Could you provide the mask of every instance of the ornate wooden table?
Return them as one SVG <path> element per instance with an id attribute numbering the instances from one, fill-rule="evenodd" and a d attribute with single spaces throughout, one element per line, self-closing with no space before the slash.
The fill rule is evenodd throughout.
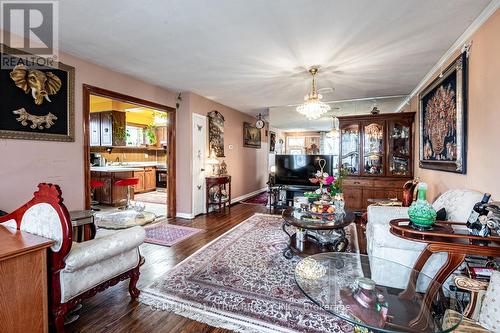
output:
<path id="1" fill-rule="evenodd" d="M 443 221 L 439 221 L 434 224 L 432 230 L 424 231 L 414 229 L 410 224 L 410 219 L 395 219 L 390 222 L 390 232 L 394 235 L 401 238 L 412 241 L 427 243 L 427 245 L 418 258 L 415 264 L 406 289 L 401 295 L 413 295 L 418 275 L 431 255 L 436 252 L 446 252 L 448 256 L 446 261 L 436 274 L 429 286 L 424 300 L 425 304 L 429 303 L 431 298 L 433 298 L 438 290 L 438 286 L 444 283 L 449 276 L 460 266 L 465 259 L 466 255 L 472 255 L 500 257 L 500 237 L 497 233 L 489 237 L 483 237 L 470 235 L 464 223 Z M 416 319 L 413 327 L 418 328 L 422 328 L 426 326 L 423 312 L 420 317 Z"/>
<path id="2" fill-rule="evenodd" d="M 230 210 L 231 202 L 231 176 L 220 176 L 218 177 L 214 176 L 205 178 L 206 182 L 206 210 L 208 215 L 210 206 L 214 205 L 218 206 L 219 213 L 227 205 Z M 217 192 L 216 197 L 219 197 L 212 200 L 210 196 L 210 192 L 212 188 L 217 188 Z M 227 199 L 222 199 L 222 190 L 226 191 L 227 195 Z"/>
<path id="3" fill-rule="evenodd" d="M 283 222 L 282 229 L 288 235 L 289 239 L 288 247 L 284 250 L 283 255 L 288 259 L 292 258 L 294 253 L 300 256 L 310 256 L 318 253 L 331 252 L 342 252 L 346 250 L 348 243 L 344 229 L 355 220 L 355 215 L 350 211 L 346 211 L 342 213 L 335 214 L 332 220 L 325 220 L 319 219 L 315 221 L 306 218 L 308 214 L 300 209 L 292 207 L 288 207 L 282 212 Z M 290 234 L 285 228 L 290 226 L 305 230 L 304 240 L 297 239 L 297 233 Z"/>

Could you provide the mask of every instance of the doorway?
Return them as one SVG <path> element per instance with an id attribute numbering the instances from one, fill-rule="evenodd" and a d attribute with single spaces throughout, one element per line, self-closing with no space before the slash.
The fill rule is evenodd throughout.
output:
<path id="1" fill-rule="evenodd" d="M 96 176 L 126 178 L 131 177 L 139 180 L 133 189 L 135 199 L 160 203 L 164 200 L 164 215 L 170 218 L 176 216 L 175 159 L 175 109 L 164 105 L 100 88 L 83 84 L 84 153 L 83 159 L 85 174 L 85 205 L 88 210 L 91 205 L 91 179 Z M 114 190 L 112 194 L 107 193 L 108 189 L 100 188 L 98 193 L 94 189 L 94 195 L 105 197 L 105 204 L 111 206 L 122 205 L 121 201 L 126 200 L 126 188 L 122 189 L 116 187 L 112 188 L 114 183 L 113 179 L 102 178 L 104 185 Z M 110 168 L 115 173 L 117 168 L 126 172 L 122 177 L 108 172 Z M 98 164 L 106 168 L 99 169 Z"/>

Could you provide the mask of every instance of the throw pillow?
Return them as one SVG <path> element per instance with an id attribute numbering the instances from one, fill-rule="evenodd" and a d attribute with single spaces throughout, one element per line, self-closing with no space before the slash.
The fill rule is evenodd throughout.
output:
<path id="1" fill-rule="evenodd" d="M 436 220 L 439 221 L 446 221 L 447 219 L 447 213 L 445 208 L 444 207 L 442 208 L 436 212 Z"/>
<path id="2" fill-rule="evenodd" d="M 479 323 L 486 328 L 494 332 L 500 332 L 500 271 L 494 271 L 491 276 L 490 282 L 484 297 L 479 317 Z"/>

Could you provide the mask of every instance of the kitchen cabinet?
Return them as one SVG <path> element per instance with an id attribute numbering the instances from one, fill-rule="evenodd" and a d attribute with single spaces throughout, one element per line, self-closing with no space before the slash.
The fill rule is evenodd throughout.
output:
<path id="1" fill-rule="evenodd" d="M 152 167 L 147 167 L 140 171 L 134 171 L 133 177 L 139 179 L 138 184 L 134 188 L 134 193 L 138 193 L 143 192 L 152 191 L 156 190 L 156 168 Z"/>
<path id="2" fill-rule="evenodd" d="M 100 146 L 101 144 L 101 126 L 100 113 L 94 112 L 90 114 L 89 128 L 90 130 L 90 146 Z"/>
<path id="3" fill-rule="evenodd" d="M 102 181 L 104 184 L 104 186 L 96 188 L 95 193 L 95 200 L 102 204 L 114 206 L 123 206 L 126 204 L 127 192 L 127 187 L 123 186 L 118 186 L 114 185 L 117 180 L 122 179 L 131 178 L 135 175 L 133 171 L 107 172 L 93 171 L 91 173 L 91 178 Z"/>
<path id="4" fill-rule="evenodd" d="M 161 148 L 166 147 L 167 145 L 168 132 L 167 131 L 167 126 L 158 126 L 157 128 L 156 126 L 155 132 L 157 140 L 156 147 Z"/>
<path id="5" fill-rule="evenodd" d="M 100 146 L 126 146 L 126 116 L 125 112 L 115 111 L 105 111 L 103 112 L 99 112 L 100 118 Z"/>
<path id="6" fill-rule="evenodd" d="M 402 187 L 405 182 L 413 178 L 413 164 L 411 156 L 413 156 L 413 132 L 414 112 L 401 113 L 339 117 L 340 125 L 340 157 L 341 165 L 348 174 L 343 183 L 344 196 L 347 208 L 354 210 L 364 210 L 370 204 L 368 199 L 402 199 Z"/>
<path id="7" fill-rule="evenodd" d="M 143 192 L 145 188 L 144 185 L 144 178 L 145 174 L 144 171 L 134 171 L 134 175 L 133 177 L 138 179 L 138 184 L 134 186 L 134 193 L 138 193 Z"/>
<path id="8" fill-rule="evenodd" d="M 144 185 L 145 191 L 152 191 L 156 189 L 156 175 L 155 168 L 145 168 L 144 174 Z"/>

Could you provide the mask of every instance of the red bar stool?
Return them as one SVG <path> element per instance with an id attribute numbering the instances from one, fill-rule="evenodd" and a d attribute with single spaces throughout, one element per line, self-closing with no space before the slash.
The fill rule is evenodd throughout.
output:
<path id="1" fill-rule="evenodd" d="M 133 190 L 133 186 L 138 184 L 139 179 L 137 178 L 125 178 L 127 179 L 122 179 L 115 181 L 114 185 L 119 186 L 126 186 L 127 188 L 127 202 L 126 206 L 118 208 L 121 209 L 128 209 L 132 208 L 131 203 L 130 205 L 131 190 Z"/>
<path id="2" fill-rule="evenodd" d="M 95 211 L 99 211 L 100 209 L 94 206 L 99 204 L 99 202 L 95 200 L 95 194 L 96 188 L 102 187 L 106 184 L 105 183 L 96 179 L 91 179 L 90 183 L 91 193 L 91 209 Z"/>

